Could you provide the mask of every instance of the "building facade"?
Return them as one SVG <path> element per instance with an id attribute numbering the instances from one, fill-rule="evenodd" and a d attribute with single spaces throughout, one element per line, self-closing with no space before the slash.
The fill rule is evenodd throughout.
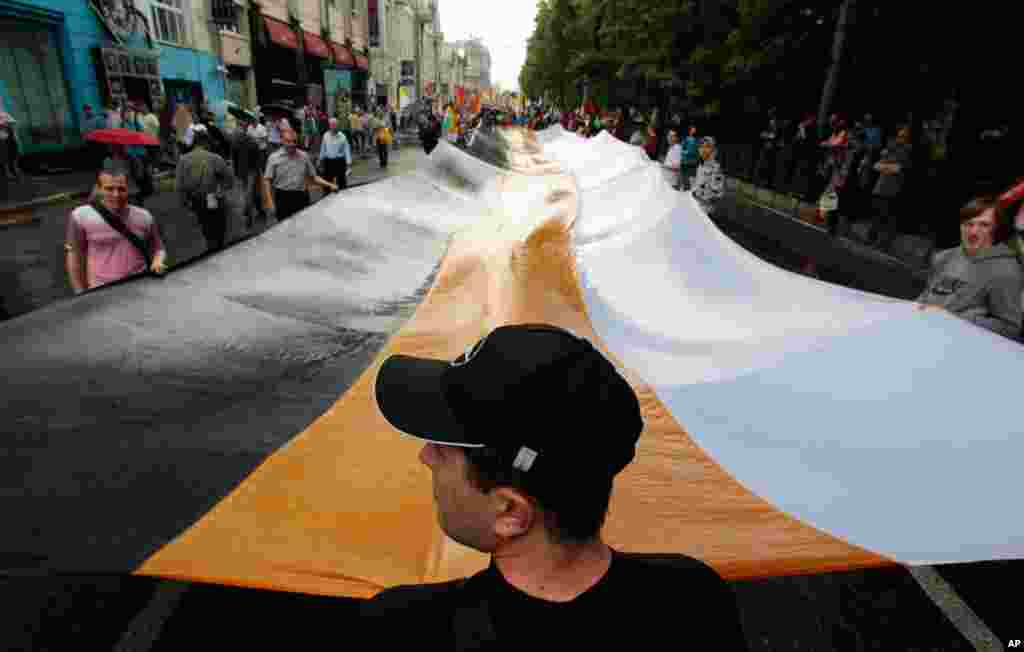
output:
<path id="1" fill-rule="evenodd" d="M 491 78 L 491 56 L 489 50 L 479 38 L 473 38 L 456 42 L 455 47 L 465 53 L 466 62 L 465 85 L 468 92 L 476 93 L 490 90 L 492 85 Z"/>
<path id="2" fill-rule="evenodd" d="M 25 155 L 56 154 L 83 146 L 84 106 L 91 105 L 96 111 L 124 105 L 129 100 L 148 105 L 168 120 L 176 102 L 186 101 L 195 107 L 222 111 L 226 92 L 226 67 L 215 51 L 215 31 L 211 27 L 212 0 L 0 0 L 0 100 L 17 121 L 16 135 L 20 149 Z"/>
<path id="3" fill-rule="evenodd" d="M 331 116 L 349 110 L 352 103 L 365 105 L 371 93 L 369 54 L 369 0 L 264 0 L 251 6 L 249 21 L 255 70 L 255 87 L 259 104 L 313 105 Z"/>
<path id="4" fill-rule="evenodd" d="M 400 68 L 400 61 L 398 57 L 399 47 L 398 9 L 396 0 L 369 0 L 369 21 L 371 57 L 371 76 L 373 80 L 372 97 L 376 106 L 398 106 L 398 84 Z"/>
<path id="5" fill-rule="evenodd" d="M 441 69 L 441 90 L 440 97 L 442 105 L 455 101 L 461 92 L 464 96 L 466 83 L 467 61 L 465 50 L 454 43 L 444 43 L 440 65 Z"/>

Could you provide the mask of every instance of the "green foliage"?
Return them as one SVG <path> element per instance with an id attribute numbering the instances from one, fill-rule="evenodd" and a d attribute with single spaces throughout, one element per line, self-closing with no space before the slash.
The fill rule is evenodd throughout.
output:
<path id="1" fill-rule="evenodd" d="M 567 106 L 579 106 L 578 82 L 588 77 L 595 95 L 604 94 L 613 80 L 640 78 L 652 81 L 678 80 L 689 99 L 701 111 L 714 116 L 733 99 L 751 93 L 770 93 L 768 80 L 780 78 L 782 69 L 807 68 L 806 44 L 826 41 L 834 26 L 834 14 L 841 0 L 582 0 L 539 0 L 535 30 L 528 42 L 527 59 L 520 76 L 521 89 L 531 97 L 548 97 Z M 815 51 L 810 55 L 823 72 L 828 63 L 828 52 Z"/>

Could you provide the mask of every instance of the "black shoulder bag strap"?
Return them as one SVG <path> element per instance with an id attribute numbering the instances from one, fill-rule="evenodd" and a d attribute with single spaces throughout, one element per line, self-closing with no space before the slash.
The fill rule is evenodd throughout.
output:
<path id="1" fill-rule="evenodd" d="M 151 256 L 144 241 L 135 234 L 131 232 L 121 219 L 115 215 L 98 201 L 95 201 L 90 204 L 99 214 L 110 227 L 114 229 L 129 241 L 142 255 L 146 262 L 146 272 L 148 273 L 151 268 L 152 262 Z"/>

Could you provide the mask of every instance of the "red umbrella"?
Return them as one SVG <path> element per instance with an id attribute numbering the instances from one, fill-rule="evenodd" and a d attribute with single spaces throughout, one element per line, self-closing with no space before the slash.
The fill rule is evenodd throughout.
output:
<path id="1" fill-rule="evenodd" d="M 158 139 L 145 133 L 123 128 L 110 128 L 91 131 L 85 137 L 86 140 L 101 143 L 117 145 L 150 145 L 152 146 L 161 144 Z"/>

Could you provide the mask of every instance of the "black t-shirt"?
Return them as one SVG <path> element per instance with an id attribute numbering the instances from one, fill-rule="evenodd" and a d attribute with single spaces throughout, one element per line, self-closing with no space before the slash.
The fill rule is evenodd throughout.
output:
<path id="1" fill-rule="evenodd" d="M 430 585 L 397 587 L 383 592 L 363 605 L 360 623 L 370 641 L 383 644 L 385 650 L 401 644 L 414 644 L 440 650 L 512 650 L 530 652 L 553 649 L 654 649 L 747 650 L 733 592 L 725 581 L 703 562 L 680 555 L 641 555 L 615 552 L 608 573 L 596 584 L 571 602 L 550 602 L 527 595 L 507 583 L 494 565 L 466 580 Z"/>

